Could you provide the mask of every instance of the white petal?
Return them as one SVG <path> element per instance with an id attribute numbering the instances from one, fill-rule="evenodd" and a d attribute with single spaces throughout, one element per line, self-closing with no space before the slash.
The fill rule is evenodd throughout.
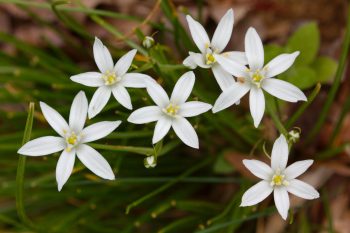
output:
<path id="1" fill-rule="evenodd" d="M 137 73 L 125 73 L 127 74 L 123 75 L 122 81 L 122 85 L 126 87 L 137 88 L 144 88 L 146 87 L 148 82 L 156 83 L 156 81 L 151 77 L 145 74 Z"/>
<path id="2" fill-rule="evenodd" d="M 221 66 L 221 67 L 229 73 L 236 77 L 247 77 L 247 67 L 229 58 L 222 55 L 214 55 L 217 61 Z"/>
<path id="3" fill-rule="evenodd" d="M 87 72 L 85 73 L 84 73 L 76 75 L 70 77 L 71 80 L 77 83 L 83 84 L 83 85 L 91 87 L 98 87 L 104 85 L 103 79 L 101 78 L 102 74 L 98 72 Z"/>
<path id="4" fill-rule="evenodd" d="M 249 101 L 250 107 L 250 111 L 254 121 L 254 126 L 257 128 L 259 125 L 261 121 L 264 114 L 265 108 L 265 100 L 263 92 L 260 88 L 254 87 L 252 87 L 250 91 Z"/>
<path id="5" fill-rule="evenodd" d="M 126 89 L 126 88 L 121 85 L 115 85 L 117 86 L 113 87 L 112 92 L 115 98 L 120 104 L 126 108 L 131 110 L 132 109 L 132 105 L 130 96 Z"/>
<path id="6" fill-rule="evenodd" d="M 162 108 L 166 107 L 169 103 L 169 98 L 167 94 L 161 86 L 157 83 L 147 83 L 147 91 L 150 96 L 155 103 Z"/>
<path id="7" fill-rule="evenodd" d="M 125 74 L 128 70 L 132 63 L 132 61 L 136 54 L 137 50 L 135 49 L 133 49 L 121 57 L 117 62 L 114 68 L 114 72 L 115 71 L 117 76 L 119 77 Z"/>
<path id="8" fill-rule="evenodd" d="M 273 78 L 267 78 L 269 79 L 264 79 L 262 82 L 262 88 L 269 93 L 274 96 L 278 98 L 289 102 L 306 101 L 307 101 L 307 99 L 303 92 L 300 89 L 293 85 L 285 81 L 280 80 Z"/>
<path id="9" fill-rule="evenodd" d="M 232 9 L 229 9 L 226 13 L 221 19 L 215 31 L 212 39 L 211 44 L 214 50 L 215 50 L 219 53 L 224 50 L 231 38 L 231 36 L 233 28 L 234 20 L 234 13 Z"/>
<path id="10" fill-rule="evenodd" d="M 191 117 L 199 115 L 205 112 L 206 112 L 212 108 L 212 105 L 203 102 L 195 101 L 189 101 L 179 106 L 179 110 L 178 114 L 183 117 Z"/>
<path id="11" fill-rule="evenodd" d="M 304 160 L 302 161 L 298 161 L 292 164 L 286 168 L 284 173 L 288 180 L 289 179 L 293 179 L 299 176 L 305 172 L 313 163 L 313 160 Z"/>
<path id="12" fill-rule="evenodd" d="M 189 52 L 190 56 L 189 57 L 191 58 L 188 58 L 187 62 L 189 62 L 189 63 L 192 67 L 197 68 L 196 67 L 197 66 L 201 67 L 202 68 L 210 68 L 211 66 L 206 64 L 205 58 L 203 54 L 199 53 L 197 53 Z M 196 66 L 194 67 L 193 64 L 193 63 L 197 65 Z M 192 60 L 189 60 L 190 59 Z"/>
<path id="13" fill-rule="evenodd" d="M 142 124 L 151 122 L 158 121 L 162 115 L 163 114 L 161 110 L 158 106 L 149 106 L 145 107 L 138 109 L 131 113 L 127 120 L 132 123 L 137 124 Z"/>
<path id="14" fill-rule="evenodd" d="M 272 60 L 265 66 L 266 70 L 266 74 L 265 77 L 268 78 L 273 77 L 287 70 L 294 62 L 296 58 L 300 53 L 299 51 L 298 51 L 291 54 L 282 54 L 276 57 Z"/>
<path id="15" fill-rule="evenodd" d="M 62 137 L 46 136 L 45 137 L 41 137 L 30 141 L 23 145 L 18 151 L 19 154 L 30 156 L 41 156 L 51 154 L 62 150 L 66 147 L 65 141 Z"/>
<path id="16" fill-rule="evenodd" d="M 287 219 L 289 207 L 290 207 L 289 197 L 286 188 L 282 187 L 278 188 L 275 188 L 274 191 L 274 201 L 277 209 L 279 213 L 285 221 Z"/>
<path id="17" fill-rule="evenodd" d="M 180 117 L 179 117 L 175 119 L 174 118 L 172 126 L 177 136 L 187 145 L 194 148 L 198 149 L 199 147 L 199 140 L 197 135 L 194 129 L 190 123 L 184 118 Z"/>
<path id="18" fill-rule="evenodd" d="M 262 201 L 272 193 L 273 189 L 271 185 L 267 181 L 263 180 L 253 186 L 246 191 L 242 197 L 241 205 L 239 206 L 251 206 L 261 202 Z"/>
<path id="19" fill-rule="evenodd" d="M 43 114 L 45 118 L 50 125 L 57 133 L 63 137 L 64 137 L 65 131 L 66 133 L 69 129 L 69 127 L 67 123 L 61 115 L 55 110 L 43 102 L 40 102 L 40 106 Z"/>
<path id="20" fill-rule="evenodd" d="M 315 189 L 310 185 L 302 181 L 295 179 L 289 181 L 289 185 L 287 187 L 287 191 L 301 198 L 309 200 L 319 198 L 319 194 L 317 190 Z"/>
<path id="21" fill-rule="evenodd" d="M 222 93 L 218 98 L 215 103 L 213 108 L 212 109 L 213 113 L 215 113 L 229 107 L 238 101 L 250 90 L 250 86 L 246 84 L 242 84 L 238 82 L 235 82 L 231 87 L 224 91 Z"/>
<path id="22" fill-rule="evenodd" d="M 225 52 L 221 54 L 223 56 L 240 64 L 245 66 L 246 65 L 248 64 L 248 60 L 247 60 L 245 52 L 235 51 L 228 51 L 230 52 Z"/>
<path id="23" fill-rule="evenodd" d="M 254 71 L 255 70 L 260 69 L 263 67 L 264 63 L 264 51 L 262 42 L 258 34 L 254 28 L 250 27 L 247 32 L 245 38 L 245 50 L 250 69 Z"/>
<path id="24" fill-rule="evenodd" d="M 81 144 L 77 149 L 77 155 L 80 161 L 90 170 L 95 174 L 100 177 L 110 180 L 114 180 L 115 176 L 108 162 L 103 158 L 101 154 L 91 147 L 87 145 L 83 144 Z"/>
<path id="25" fill-rule="evenodd" d="M 73 170 L 75 159 L 75 150 L 68 152 L 65 149 L 61 154 L 57 163 L 56 168 L 56 179 L 58 187 L 58 191 L 61 191 L 62 188 L 69 178 Z"/>
<path id="26" fill-rule="evenodd" d="M 215 78 L 221 89 L 223 91 L 227 89 L 235 83 L 235 81 L 232 75 L 223 69 L 220 64 L 216 64 L 212 66 L 212 70 Z"/>
<path id="27" fill-rule="evenodd" d="M 257 177 L 262 179 L 267 180 L 271 178 L 273 174 L 273 170 L 265 163 L 257 160 L 252 160 L 244 159 L 243 162 L 244 166 L 253 174 Z"/>
<path id="28" fill-rule="evenodd" d="M 94 57 L 96 64 L 101 72 L 104 73 L 108 71 L 112 71 L 113 69 L 113 60 L 111 55 L 109 51 L 97 37 L 95 37 L 95 41 L 93 47 L 93 51 Z"/>
<path id="29" fill-rule="evenodd" d="M 191 55 L 190 55 L 186 57 L 183 62 L 183 65 L 191 69 L 195 69 L 197 66 L 197 64 L 194 60 Z"/>
<path id="30" fill-rule="evenodd" d="M 93 118 L 95 116 L 104 108 L 108 101 L 111 95 L 111 89 L 105 86 L 102 86 L 97 89 L 92 98 L 88 109 L 88 115 L 89 119 Z"/>
<path id="31" fill-rule="evenodd" d="M 85 143 L 98 140 L 104 137 L 105 137 L 115 130 L 121 123 L 121 121 L 103 121 L 91 125 L 83 129 L 81 143 Z"/>
<path id="32" fill-rule="evenodd" d="M 191 93 L 195 82 L 195 76 L 193 72 L 191 71 L 184 73 L 178 80 L 176 83 L 171 96 L 170 101 L 173 103 L 178 105 L 183 103 L 187 100 Z"/>
<path id="33" fill-rule="evenodd" d="M 172 122 L 168 117 L 164 116 L 160 118 L 159 119 L 156 124 L 152 141 L 153 144 L 157 143 L 159 141 L 164 138 L 164 137 L 168 132 L 170 129 Z"/>
<path id="34" fill-rule="evenodd" d="M 70 111 L 69 122 L 70 128 L 74 130 L 76 133 L 80 132 L 83 128 L 86 120 L 88 108 L 88 102 L 85 93 L 81 90 L 75 97 L 72 104 Z"/>
<path id="35" fill-rule="evenodd" d="M 193 19 L 190 15 L 187 15 L 186 17 L 189 27 L 192 37 L 199 50 L 203 53 L 205 52 L 206 48 L 210 46 L 210 41 L 208 36 L 205 30 L 201 24 Z"/>
<path id="36" fill-rule="evenodd" d="M 288 148 L 288 144 L 285 137 L 281 134 L 279 138 L 275 141 L 272 149 L 271 158 L 271 166 L 273 170 L 277 170 L 278 169 L 283 170 L 285 169 L 287 164 L 289 151 Z"/>

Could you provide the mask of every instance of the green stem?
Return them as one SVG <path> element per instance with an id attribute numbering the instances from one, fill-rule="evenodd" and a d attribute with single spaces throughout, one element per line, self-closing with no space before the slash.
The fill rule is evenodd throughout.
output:
<path id="1" fill-rule="evenodd" d="M 154 150 L 153 148 L 141 147 L 126 146 L 116 145 L 108 145 L 92 143 L 89 143 L 90 146 L 96 149 L 108 150 L 112 151 L 125 152 L 130 152 L 145 155 L 152 155 L 154 154 Z"/>
<path id="2" fill-rule="evenodd" d="M 350 97 L 349 95 L 344 105 L 343 106 L 340 116 L 338 118 L 336 125 L 333 130 L 332 134 L 329 140 L 329 145 L 332 145 L 336 137 L 341 129 L 342 124 L 347 114 L 350 110 Z"/>
<path id="3" fill-rule="evenodd" d="M 266 106 L 267 110 L 269 113 L 272 119 L 275 124 L 276 127 L 280 133 L 287 137 L 288 133 L 288 132 L 284 126 L 283 125 L 278 116 L 276 112 L 275 106 L 273 101 L 267 100 L 266 102 Z"/>
<path id="4" fill-rule="evenodd" d="M 321 88 L 321 84 L 319 83 L 317 83 L 314 89 L 310 95 L 309 94 L 308 101 L 304 102 L 298 109 L 289 119 L 286 124 L 286 128 L 288 129 L 291 128 L 304 112 L 311 104 L 315 98 L 318 94 Z"/>
<path id="5" fill-rule="evenodd" d="M 346 32 L 344 40 L 342 47 L 342 51 L 339 62 L 334 81 L 326 100 L 321 111 L 320 116 L 317 121 L 316 123 L 308 135 L 305 144 L 309 144 L 312 140 L 319 132 L 324 123 L 329 112 L 331 106 L 334 100 L 341 82 L 341 81 L 344 71 L 348 54 L 350 42 L 350 6 L 348 9 L 348 17 L 347 21 Z"/>
<path id="6" fill-rule="evenodd" d="M 33 224 L 27 216 L 25 211 L 24 204 L 24 180 L 25 168 L 26 156 L 24 156 L 20 155 L 19 157 L 17 170 L 16 183 L 16 204 L 18 216 L 23 223 L 30 227 L 33 227 Z M 22 144 L 24 144 L 30 140 L 30 137 L 33 123 L 34 109 L 34 103 L 30 103 L 29 106 L 28 115 L 25 128 Z"/>
<path id="7" fill-rule="evenodd" d="M 126 207 L 126 214 L 128 214 L 132 208 L 133 208 L 137 206 L 143 202 L 156 195 L 160 193 L 169 188 L 180 181 L 194 172 L 205 166 L 212 161 L 212 157 L 210 157 L 205 160 L 189 169 L 176 178 L 167 183 L 150 193 L 144 196 L 133 202 Z"/>

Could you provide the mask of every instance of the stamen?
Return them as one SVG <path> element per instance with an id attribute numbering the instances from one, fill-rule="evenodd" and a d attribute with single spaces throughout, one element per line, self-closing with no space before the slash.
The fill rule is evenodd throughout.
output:
<path id="1" fill-rule="evenodd" d="M 66 141 L 67 145 L 66 147 L 66 151 L 69 152 L 77 145 L 80 139 L 80 135 L 78 135 L 73 131 L 74 132 L 69 132 L 71 133 L 66 136 Z"/>
<path id="2" fill-rule="evenodd" d="M 256 70 L 255 72 L 251 74 L 251 78 L 253 83 L 259 88 L 261 87 L 261 82 L 264 78 L 264 76 L 265 75 L 261 74 L 260 70 Z"/>
<path id="3" fill-rule="evenodd" d="M 209 65 L 216 62 L 216 60 L 212 53 L 207 53 L 206 56 L 206 64 Z"/>
<path id="4" fill-rule="evenodd" d="M 164 110 L 163 108 L 163 113 L 164 111 L 167 115 L 172 116 L 176 116 L 179 109 L 179 106 L 172 103 L 170 103 Z"/>
<path id="5" fill-rule="evenodd" d="M 107 71 L 108 72 L 104 72 L 106 73 L 102 75 L 102 79 L 104 80 L 106 86 L 107 85 L 112 85 L 120 80 L 119 79 L 118 76 L 117 78 L 115 72 Z"/>
<path id="6" fill-rule="evenodd" d="M 289 182 L 285 180 L 285 176 L 283 173 L 282 175 L 279 169 L 278 169 L 273 176 L 270 183 L 271 186 L 282 186 L 282 185 L 286 186 L 290 183 Z"/>

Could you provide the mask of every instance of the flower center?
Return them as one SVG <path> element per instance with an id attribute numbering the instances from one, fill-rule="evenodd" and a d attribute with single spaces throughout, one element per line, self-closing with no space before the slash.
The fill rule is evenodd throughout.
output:
<path id="1" fill-rule="evenodd" d="M 70 133 L 66 135 L 65 140 L 66 138 L 66 143 L 67 145 L 66 150 L 69 152 L 79 143 L 80 139 L 80 135 L 78 135 L 73 131 L 71 132 Z"/>
<path id="2" fill-rule="evenodd" d="M 211 65 L 211 64 L 216 62 L 216 60 L 213 54 L 214 53 L 207 53 L 206 56 L 206 63 L 207 65 Z"/>
<path id="3" fill-rule="evenodd" d="M 271 186 L 286 186 L 290 183 L 286 180 L 285 179 L 285 175 L 281 173 L 279 169 L 278 169 L 273 176 L 270 183 Z"/>
<path id="4" fill-rule="evenodd" d="M 120 79 L 120 78 L 116 76 L 115 72 L 108 71 L 106 72 L 102 75 L 102 79 L 104 80 L 104 84 L 107 85 L 112 85 L 121 80 Z"/>
<path id="5" fill-rule="evenodd" d="M 164 110 L 163 108 L 163 112 L 164 112 L 168 115 L 173 117 L 176 116 L 179 109 L 179 106 L 172 103 L 170 103 Z"/>

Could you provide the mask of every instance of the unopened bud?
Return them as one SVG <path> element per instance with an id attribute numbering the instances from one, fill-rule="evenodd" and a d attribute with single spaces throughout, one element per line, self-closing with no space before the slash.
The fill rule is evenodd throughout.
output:
<path id="1" fill-rule="evenodd" d="M 149 36 L 145 36 L 142 42 L 143 47 L 147 48 L 148 49 L 152 47 L 153 46 L 155 42 L 153 38 Z"/>
<path id="2" fill-rule="evenodd" d="M 298 128 L 294 129 L 290 131 L 289 130 L 288 137 L 289 141 L 293 143 L 295 143 L 299 140 L 300 136 L 300 130 L 301 129 Z"/>
<path id="3" fill-rule="evenodd" d="M 156 160 L 154 156 L 149 156 L 145 158 L 144 161 L 144 166 L 147 168 L 153 168 L 157 165 Z"/>

